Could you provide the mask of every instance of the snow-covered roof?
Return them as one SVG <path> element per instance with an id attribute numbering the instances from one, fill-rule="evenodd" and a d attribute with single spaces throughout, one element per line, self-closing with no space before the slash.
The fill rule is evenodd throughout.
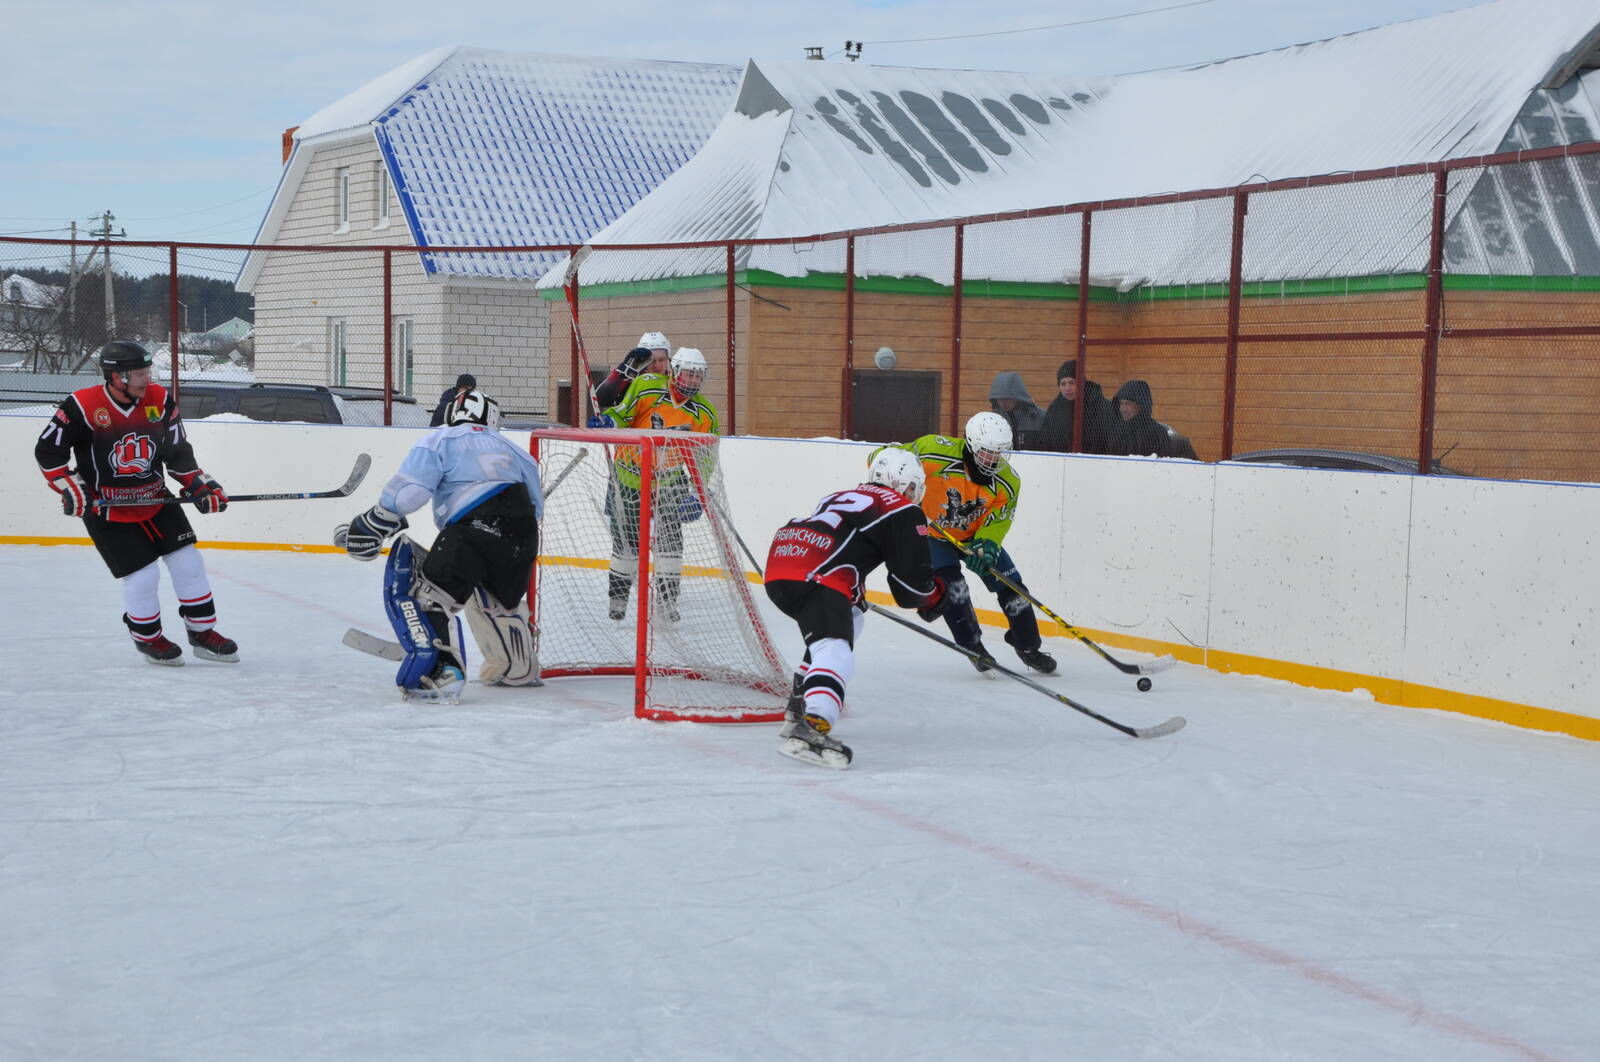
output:
<path id="1" fill-rule="evenodd" d="M 63 290 L 60 286 L 46 285 L 21 275 L 13 273 L 0 280 L 0 302 L 38 308 L 45 308 L 53 306 Z"/>
<path id="2" fill-rule="evenodd" d="M 1600 46 L 1600 12 L 1590 0 L 1502 0 L 1473 8 L 1201 66 L 1103 79 L 886 68 L 844 63 L 750 63 L 737 102 L 697 157 L 589 241 L 594 245 L 787 236 L 1171 192 L 1492 153 L 1503 148 L 1600 139 L 1600 72 L 1583 73 Z M 1410 268 L 1426 249 L 1426 180 L 1384 198 L 1360 187 L 1307 191 L 1284 210 L 1282 238 L 1247 248 L 1247 259 L 1262 276 L 1342 275 Z M 1166 226 L 1166 240 L 1120 239 L 1096 223 L 1095 277 L 1126 288 L 1150 279 L 1216 280 L 1227 277 L 1227 204 L 1184 204 L 1148 209 L 1138 224 Z M 1057 242 L 1034 253 L 1005 239 L 972 242 L 969 229 L 965 275 L 1014 280 L 1063 280 L 1075 274 L 1076 257 Z M 594 254 L 583 266 L 585 284 L 705 273 L 720 268 L 720 252 Z M 841 243 L 750 251 L 740 263 L 789 275 L 843 271 Z M 952 280 L 950 254 L 912 254 L 913 234 L 892 261 L 858 270 Z M 1567 208 L 1570 223 L 1600 224 L 1581 199 Z M 1454 234 L 1465 241 L 1478 221 L 1462 216 Z M 1251 229 L 1266 231 L 1253 202 Z M 1347 230 L 1330 248 L 1325 234 Z M 556 283 L 559 265 L 540 282 Z M 1035 101 L 1025 108 L 1011 92 Z"/>
<path id="3" fill-rule="evenodd" d="M 615 218 L 696 153 L 731 104 L 739 81 L 738 67 L 715 64 L 522 53 L 455 47 L 432 51 L 379 78 L 316 113 L 294 132 L 295 147 L 255 242 L 273 243 L 315 148 L 350 139 L 372 138 L 381 150 L 415 246 L 514 246 L 579 242 Z M 497 256 L 423 255 L 424 267 L 435 274 L 474 277 L 537 277 L 558 255 Z M 245 262 L 239 282 L 247 291 L 260 271 L 261 256 L 252 254 Z"/>

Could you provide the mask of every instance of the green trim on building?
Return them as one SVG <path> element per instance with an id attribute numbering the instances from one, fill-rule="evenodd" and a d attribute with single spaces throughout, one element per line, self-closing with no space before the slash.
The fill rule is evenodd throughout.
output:
<path id="1" fill-rule="evenodd" d="M 1244 284 L 1241 298 L 1265 298 L 1351 296 L 1378 293 L 1425 290 L 1427 280 L 1425 274 L 1405 273 L 1391 275 L 1254 282 Z M 1600 277 L 1445 274 L 1444 290 L 1478 291 L 1600 292 Z M 598 298 L 719 289 L 726 285 L 725 273 L 582 286 L 583 298 Z M 1229 291 L 1225 283 L 1148 286 L 1123 293 L 1106 286 L 1090 286 L 1089 301 L 1106 302 L 1225 299 Z M 962 297 L 1077 300 L 1079 288 L 1075 284 L 974 280 L 963 280 Z M 749 287 L 844 291 L 844 275 L 812 272 L 798 278 L 760 269 L 750 269 L 735 273 L 735 284 Z M 916 276 L 910 277 L 859 277 L 854 285 L 857 292 L 949 297 L 954 287 Z M 542 298 L 553 300 L 563 297 L 560 288 L 539 292 Z"/>

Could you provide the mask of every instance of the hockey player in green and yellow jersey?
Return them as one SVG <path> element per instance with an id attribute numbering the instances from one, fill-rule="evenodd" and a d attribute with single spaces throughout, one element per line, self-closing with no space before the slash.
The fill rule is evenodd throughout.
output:
<path id="1" fill-rule="evenodd" d="M 942 613 L 957 643 L 992 660 L 981 641 L 981 632 L 968 587 L 960 572 L 962 562 L 995 594 L 1010 627 L 1004 637 L 1025 665 L 1041 673 L 1055 672 L 1056 660 L 1043 650 L 1036 614 L 1027 600 L 994 577 L 998 572 L 1020 588 L 1026 589 L 1013 561 L 1002 544 L 1015 516 L 1022 481 L 1005 457 L 1012 447 L 1012 431 L 1005 419 L 995 412 L 980 412 L 968 420 L 963 441 L 935 434 L 925 435 L 904 446 L 920 458 L 927 482 L 921 505 L 928 522 L 967 546 L 966 556 L 936 534 L 930 535 L 929 544 L 933 571 L 948 585 Z M 973 661 L 980 672 L 990 671 L 988 665 Z"/>
<path id="2" fill-rule="evenodd" d="M 707 375 L 707 362 L 699 349 L 681 347 L 671 357 L 667 374 L 644 372 L 632 380 L 618 404 L 602 412 L 615 427 L 653 431 L 678 431 L 721 434 L 716 407 L 700 392 Z M 657 615 L 677 621 L 682 567 L 683 525 L 702 516 L 699 497 L 678 451 L 658 450 L 652 502 L 654 574 Z M 621 620 L 625 614 L 630 589 L 636 580 L 639 564 L 640 498 L 640 447 L 618 445 L 614 459 L 614 477 L 607 503 L 613 547 L 608 578 L 609 617 Z"/>

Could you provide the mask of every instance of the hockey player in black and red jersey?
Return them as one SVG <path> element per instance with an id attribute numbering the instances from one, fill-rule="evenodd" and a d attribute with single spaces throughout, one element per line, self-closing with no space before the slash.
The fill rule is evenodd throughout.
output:
<path id="1" fill-rule="evenodd" d="M 35 456 L 48 485 L 58 494 L 65 515 L 80 518 L 111 574 L 122 581 L 126 623 L 138 651 L 154 664 L 182 665 L 182 649 L 164 636 L 160 617 L 158 560 L 165 560 L 192 648 L 200 659 L 237 662 L 237 644 L 216 631 L 216 613 L 209 583 L 193 529 L 180 506 L 159 504 L 171 495 L 164 481 L 163 466 L 177 479 L 202 513 L 222 512 L 229 502 L 221 485 L 199 468 L 171 394 L 161 385 L 151 382 L 152 355 L 138 342 L 114 339 L 98 352 L 105 384 L 76 390 L 61 403 L 36 443 Z M 151 499 L 150 505 L 102 507 L 100 502 Z"/>
<path id="2" fill-rule="evenodd" d="M 918 504 L 925 488 L 925 475 L 916 456 L 902 449 L 886 448 L 873 457 L 867 483 L 825 496 L 811 515 L 791 520 L 775 534 L 768 556 L 765 581 L 768 596 L 781 611 L 797 621 L 807 649 L 797 672 L 778 751 L 795 759 L 837 769 L 849 767 L 853 751 L 830 734 L 838 720 L 853 667 L 853 647 L 865 619 L 865 578 L 883 563 L 895 602 L 931 622 L 942 608 L 945 585 L 931 570 L 925 518 Z"/>

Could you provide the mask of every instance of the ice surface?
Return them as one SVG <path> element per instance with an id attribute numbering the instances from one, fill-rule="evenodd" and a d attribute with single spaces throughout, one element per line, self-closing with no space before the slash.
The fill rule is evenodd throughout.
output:
<path id="1" fill-rule="evenodd" d="M 459 708 L 405 706 L 392 690 L 393 666 L 340 646 L 347 625 L 383 632 L 378 568 L 337 556 L 207 550 L 224 631 L 241 642 L 241 664 L 153 668 L 136 657 L 119 622 L 119 590 L 88 547 L 0 547 L 0 580 L 15 608 L 7 653 L 11 693 L 0 716 L 0 1059 L 1463 1059 L 1596 1057 L 1600 953 L 1591 913 L 1600 867 L 1600 751 L 1594 744 L 1179 665 L 1146 694 L 1075 642 L 1052 640 L 1062 671 L 1045 682 L 1119 720 L 1145 726 L 1182 712 L 1189 728 L 1164 740 L 1133 741 L 1015 683 L 982 680 L 956 655 L 875 616 L 869 622 L 840 735 L 857 751 L 851 771 L 821 771 L 778 756 L 775 725 L 719 727 L 635 722 L 622 679 L 554 680 L 535 690 L 470 689 Z M 798 636 L 773 624 L 791 659 Z M 164 582 L 169 634 L 180 625 Z"/>

